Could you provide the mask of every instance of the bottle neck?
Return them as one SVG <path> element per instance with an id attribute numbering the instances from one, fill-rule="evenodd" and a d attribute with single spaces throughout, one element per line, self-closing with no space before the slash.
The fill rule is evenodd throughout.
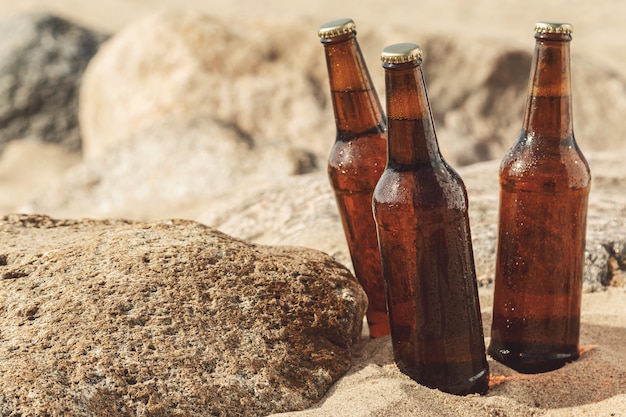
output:
<path id="1" fill-rule="evenodd" d="M 385 117 L 381 104 L 375 89 L 354 32 L 342 36 L 322 40 L 324 48 L 329 77 L 332 103 L 337 130 L 337 140 L 348 140 L 376 133 L 381 133 L 386 130 Z"/>
<path id="2" fill-rule="evenodd" d="M 536 42 L 531 69 L 529 91 L 523 125 L 523 136 L 538 140 L 547 140 L 557 142 L 567 139 L 573 140 L 573 130 L 570 69 L 570 46 L 571 36 L 567 34 L 537 34 Z"/>
<path id="3" fill-rule="evenodd" d="M 386 102 L 388 117 L 388 167 L 400 170 L 412 169 L 429 166 L 443 162 L 438 145 L 421 65 L 414 62 L 402 64 L 384 64 L 387 96 Z"/>

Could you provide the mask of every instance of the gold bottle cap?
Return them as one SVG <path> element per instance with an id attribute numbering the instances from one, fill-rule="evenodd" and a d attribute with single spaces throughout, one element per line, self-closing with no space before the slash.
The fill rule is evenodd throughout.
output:
<path id="1" fill-rule="evenodd" d="M 320 38 L 331 38 L 339 36 L 355 31 L 356 27 L 355 23 L 352 19 L 348 18 L 343 18 L 331 21 L 330 21 L 321 25 L 318 30 L 318 34 Z"/>
<path id="2" fill-rule="evenodd" d="M 398 64 L 418 61 L 422 59 L 422 49 L 417 44 L 411 43 L 399 43 L 387 46 L 382 50 L 381 57 L 381 61 L 385 63 Z"/>
<path id="3" fill-rule="evenodd" d="M 534 29 L 535 33 L 539 33 L 543 34 L 548 33 L 567 34 L 571 34 L 573 31 L 573 26 L 569 23 L 542 22 L 537 22 Z"/>

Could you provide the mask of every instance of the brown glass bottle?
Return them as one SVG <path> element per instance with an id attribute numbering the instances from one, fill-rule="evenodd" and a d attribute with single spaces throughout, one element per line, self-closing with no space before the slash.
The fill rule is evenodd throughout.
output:
<path id="1" fill-rule="evenodd" d="M 371 204 L 373 191 L 385 165 L 386 157 L 386 132 L 385 117 L 357 40 L 354 22 L 350 19 L 340 19 L 320 25 L 319 36 L 324 47 L 330 84 L 331 96 L 337 130 L 337 136 L 329 156 L 328 171 L 348 245 L 356 277 L 366 292 L 369 302 L 366 315 L 371 338 L 389 335 L 389 325 L 376 231 Z"/>
<path id="2" fill-rule="evenodd" d="M 590 180 L 589 168 L 574 139 L 572 119 L 569 46 L 571 39 L 571 24 L 539 22 L 535 28 L 536 44 L 531 68 L 529 92 L 521 135 L 503 160 L 500 169 L 500 205 L 493 315 L 489 353 L 494 359 L 520 372 L 535 373 L 553 370 L 579 357 L 578 348 L 587 209 Z"/>
<path id="3" fill-rule="evenodd" d="M 400 370 L 422 385 L 459 395 L 487 392 L 489 379 L 468 216 L 468 203 L 466 189 L 460 177 L 444 160 L 439 149 L 421 67 L 421 50 L 416 44 L 396 44 L 385 48 L 381 56 L 385 70 L 388 135 L 388 162 L 374 193 L 373 203 L 387 294 L 394 358 Z"/>

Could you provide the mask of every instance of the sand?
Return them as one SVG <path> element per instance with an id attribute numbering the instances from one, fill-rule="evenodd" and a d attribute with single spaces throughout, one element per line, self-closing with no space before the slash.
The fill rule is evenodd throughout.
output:
<path id="1" fill-rule="evenodd" d="M 393 363 L 389 347 L 389 337 L 360 344 L 356 349 L 354 367 L 330 391 L 327 396 L 317 407 L 302 412 L 284 413 L 280 417 L 303 417 L 360 416 L 394 417 L 409 416 L 426 417 L 441 416 L 445 417 L 462 416 L 518 417 L 537 416 L 563 417 L 578 416 L 601 417 L 626 416 L 626 350 L 623 345 L 626 338 L 626 315 L 624 309 L 626 294 L 623 289 L 610 289 L 606 292 L 585 294 L 583 298 L 583 310 L 581 332 L 581 358 L 553 372 L 531 375 L 520 374 L 490 359 L 491 377 L 490 389 L 486 396 L 476 395 L 457 397 L 417 385 L 401 374 Z M 480 289 L 481 305 L 485 328 L 489 330 L 491 313 L 492 295 L 490 290 Z"/>
<path id="2" fill-rule="evenodd" d="M 611 288 L 606 291 L 584 294 L 581 342 L 583 353 L 579 360 L 553 372 L 535 375 L 522 375 L 490 360 L 492 379 L 490 392 L 485 396 L 456 397 L 422 387 L 403 377 L 397 370 L 390 356 L 389 339 L 363 342 L 357 347 L 353 369 L 335 385 L 321 403 L 314 409 L 286 414 L 293 416 L 505 416 L 513 417 L 532 416 L 626 416 L 626 289 Z M 592 2 L 558 0 L 549 2 L 536 0 L 522 2 L 487 0 L 416 1 L 398 0 L 391 2 L 368 0 L 320 0 L 314 1 L 266 0 L 262 2 L 250 0 L 150 0 L 110 0 L 102 3 L 89 0 L 1 0 L 0 17 L 26 10 L 48 10 L 88 26 L 112 33 L 133 21 L 159 8 L 192 7 L 207 11 L 236 24 L 239 19 L 251 19 L 258 15 L 313 19 L 322 22 L 339 17 L 351 17 L 360 25 L 390 25 L 413 30 L 418 27 L 425 32 L 458 34 L 460 41 L 477 36 L 498 37 L 519 46 L 532 47 L 532 27 L 537 20 L 570 21 L 575 29 L 572 51 L 583 55 L 626 77 L 626 49 L 622 45 L 626 32 L 623 20 L 626 15 L 626 2 L 603 0 Z M 486 334 L 490 325 L 492 295 L 490 289 L 481 289 L 481 302 Z M 2 188 L 4 193 L 15 193 L 16 199 L 22 198 L 20 186 Z M 419 39 L 398 39 L 398 41 L 414 41 L 419 43 Z M 42 170 L 47 169 L 42 159 Z"/>

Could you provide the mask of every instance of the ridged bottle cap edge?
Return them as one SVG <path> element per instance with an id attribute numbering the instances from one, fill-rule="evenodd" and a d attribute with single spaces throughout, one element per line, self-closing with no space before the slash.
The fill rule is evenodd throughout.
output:
<path id="1" fill-rule="evenodd" d="M 542 34 L 546 33 L 569 34 L 573 34 L 573 27 L 570 23 L 552 22 L 542 22 L 536 22 L 534 29 L 535 33 L 540 33 Z"/>
<path id="2" fill-rule="evenodd" d="M 318 31 L 318 36 L 321 38 L 331 38 L 343 35 L 352 32 L 356 30 L 356 24 L 352 19 L 348 18 L 341 18 L 343 19 L 338 19 L 327 22 L 319 26 Z"/>
<path id="3" fill-rule="evenodd" d="M 381 53 L 381 60 L 383 63 L 398 64 L 417 61 L 422 59 L 423 55 L 422 49 L 416 43 L 398 43 L 384 47 Z"/>

